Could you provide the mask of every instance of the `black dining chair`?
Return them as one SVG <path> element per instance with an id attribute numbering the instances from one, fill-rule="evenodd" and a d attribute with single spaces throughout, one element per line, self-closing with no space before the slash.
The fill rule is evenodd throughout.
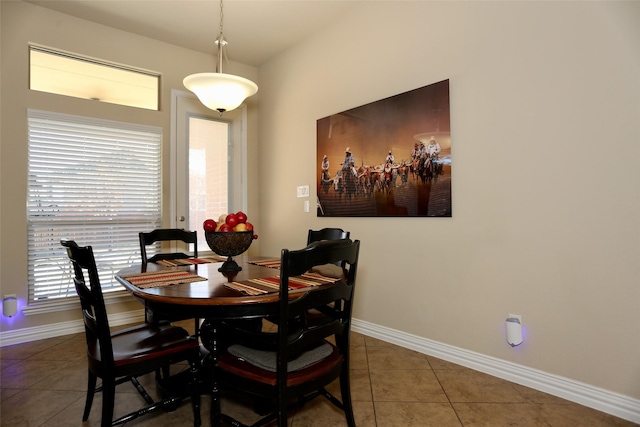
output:
<path id="1" fill-rule="evenodd" d="M 273 313 L 286 321 L 279 323 L 277 332 L 250 333 L 245 330 L 235 336 L 235 343 L 219 353 L 213 375 L 215 391 L 212 395 L 211 422 L 214 427 L 219 427 L 221 421 L 237 426 L 244 425 L 230 416 L 221 412 L 220 394 L 227 392 L 245 395 L 252 398 L 267 399 L 272 405 L 253 426 L 261 426 L 276 420 L 279 427 L 287 427 L 287 416 L 290 404 L 299 406 L 319 396 L 323 396 L 344 412 L 348 427 L 355 427 L 350 391 L 349 368 L 350 350 L 349 346 L 353 299 L 358 261 L 360 242 L 348 240 L 315 241 L 303 249 L 292 251 L 282 249 L 281 262 L 279 300 L 274 304 Z M 303 274 L 315 266 L 339 261 L 346 271 L 345 277 L 334 284 L 311 288 L 305 292 L 294 293 L 289 291 L 289 279 Z M 307 322 L 304 313 L 311 309 L 320 310 L 324 315 L 321 322 Z M 326 390 L 326 386 L 339 378 L 341 399 L 334 396 Z"/>
<path id="2" fill-rule="evenodd" d="M 235 320 L 227 320 L 218 323 L 218 342 L 220 346 L 224 347 L 229 345 L 234 342 L 235 337 L 240 333 L 249 331 L 258 332 L 262 329 L 262 321 L 259 319 L 239 319 Z M 348 239 L 351 233 L 340 228 L 325 228 L 318 230 L 308 229 L 307 245 L 316 241 L 329 240 Z M 343 273 L 339 267 L 340 262 L 336 262 L 337 268 L 333 265 L 324 265 L 315 267 L 316 272 L 329 276 L 336 275 L 336 270 L 341 274 Z M 268 321 L 275 324 L 280 323 L 278 314 L 265 317 Z M 309 313 L 305 313 L 305 316 L 319 316 L 318 312 L 315 310 Z"/>
<path id="3" fill-rule="evenodd" d="M 158 261 L 167 260 L 184 259 L 192 257 L 198 258 L 198 249 L 197 244 L 198 240 L 196 231 L 190 231 L 182 229 L 156 229 L 150 232 L 139 232 L 140 251 L 143 265 L 149 262 L 154 263 Z M 158 253 L 147 259 L 147 247 L 156 244 L 156 242 L 170 242 L 172 241 L 183 242 L 187 244 L 193 244 L 193 251 L 191 255 L 180 252 Z M 168 319 L 158 319 L 156 315 L 150 312 L 145 308 L 145 317 L 146 321 L 151 323 L 165 321 Z M 198 337 L 200 332 L 200 319 L 195 318 L 194 321 L 195 337 Z M 182 319 L 170 319 L 173 320 L 184 320 Z"/>
<path id="4" fill-rule="evenodd" d="M 329 240 L 348 239 L 350 238 L 350 232 L 344 230 L 340 228 L 324 228 L 319 230 L 315 230 L 309 229 L 307 241 L 307 245 L 315 241 Z"/>
<path id="5" fill-rule="evenodd" d="M 150 232 L 139 232 L 140 249 L 143 264 L 150 262 L 156 262 L 162 260 L 166 260 L 183 259 L 198 256 L 197 240 L 197 232 L 180 229 L 156 229 Z M 157 242 L 167 242 L 170 241 L 179 241 L 189 244 L 193 244 L 193 250 L 191 255 L 182 252 L 164 253 L 158 253 L 149 258 L 147 256 L 147 246 L 153 245 Z"/>
<path id="6" fill-rule="evenodd" d="M 309 229 L 308 233 L 307 244 L 309 244 L 315 241 L 327 240 L 350 239 L 350 232 L 344 230 L 340 228 L 324 228 L 319 230 L 315 230 Z"/>
<path id="7" fill-rule="evenodd" d="M 75 288 L 80 300 L 85 329 L 88 365 L 88 388 L 82 421 L 88 420 L 95 392 L 102 392 L 102 409 L 101 426 L 105 427 L 124 423 L 159 409 L 171 409 L 181 400 L 191 394 L 194 418 L 194 426 L 200 426 L 200 403 L 198 383 L 198 374 L 200 367 L 200 347 L 197 339 L 192 338 L 185 329 L 167 324 L 154 325 L 146 323 L 111 333 L 92 246 L 79 247 L 74 240 L 62 240 L 61 245 L 65 247 L 73 267 Z M 136 378 L 151 372 L 156 372 L 156 379 L 160 380 L 169 378 L 159 378 L 159 372 L 173 363 L 189 361 L 190 393 L 183 393 L 154 402 Z M 146 402 L 146 406 L 142 409 L 113 420 L 116 386 L 125 382 L 130 382 L 134 385 Z M 102 380 L 101 386 L 96 387 L 98 377 Z"/>

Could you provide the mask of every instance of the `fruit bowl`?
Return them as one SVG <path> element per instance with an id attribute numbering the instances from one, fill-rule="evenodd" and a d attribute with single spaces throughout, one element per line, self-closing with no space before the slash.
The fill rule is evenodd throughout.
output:
<path id="1" fill-rule="evenodd" d="M 205 231 L 205 237 L 208 245 L 214 253 L 228 258 L 218 270 L 222 272 L 229 271 L 240 271 L 242 268 L 231 258 L 243 253 L 248 250 L 253 240 L 258 238 L 252 231 L 238 232 L 209 232 Z"/>

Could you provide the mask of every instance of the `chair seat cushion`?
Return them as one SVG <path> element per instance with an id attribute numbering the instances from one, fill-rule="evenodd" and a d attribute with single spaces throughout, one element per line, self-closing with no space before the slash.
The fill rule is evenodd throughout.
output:
<path id="1" fill-rule="evenodd" d="M 144 324 L 114 332 L 111 337 L 112 341 L 114 360 L 114 365 L 119 366 L 137 363 L 144 361 L 149 358 L 156 358 L 160 352 L 166 355 L 175 354 L 200 347 L 197 340 L 191 338 L 185 329 L 168 324 L 161 324 L 156 326 L 148 324 Z M 101 359 L 98 346 L 91 351 L 89 356 L 97 360 Z"/>
<path id="2" fill-rule="evenodd" d="M 277 370 L 276 361 L 276 353 L 272 351 L 259 350 L 237 344 L 233 344 L 228 349 L 229 353 L 251 364 L 267 371 L 274 372 Z M 301 370 L 322 360 L 332 354 L 334 346 L 324 341 L 319 345 L 304 352 L 294 359 L 288 362 L 288 372 L 293 372 Z"/>
<path id="3" fill-rule="evenodd" d="M 219 356 L 217 368 L 227 384 L 235 384 L 236 380 L 231 378 L 236 377 L 258 382 L 270 386 L 275 386 L 277 382 L 276 372 L 260 368 L 248 362 L 244 359 L 233 355 L 227 351 L 223 351 Z M 344 362 L 345 358 L 335 346 L 331 346 L 332 350 L 330 355 L 302 369 L 292 372 L 288 372 L 286 381 L 288 387 L 295 386 L 313 381 L 317 379 L 323 378 L 327 379 L 326 385 L 337 377 Z"/>
<path id="4" fill-rule="evenodd" d="M 311 272 L 319 274 L 326 277 L 339 279 L 343 278 L 344 274 L 342 267 L 334 264 L 329 263 L 329 264 L 318 265 L 311 268 Z"/>

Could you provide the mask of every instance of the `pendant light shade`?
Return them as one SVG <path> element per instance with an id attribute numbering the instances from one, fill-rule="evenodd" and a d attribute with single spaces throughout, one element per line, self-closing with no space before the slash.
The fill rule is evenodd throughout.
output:
<path id="1" fill-rule="evenodd" d="M 232 110 L 240 106 L 245 99 L 255 94 L 259 87 L 253 82 L 245 78 L 229 74 L 222 73 L 222 64 L 224 56 L 224 47 L 228 44 L 223 34 L 223 5 L 222 0 L 220 2 L 220 33 L 215 42 L 218 48 L 218 55 L 217 68 L 216 72 L 200 73 L 187 76 L 183 81 L 185 87 L 196 94 L 199 99 L 207 108 L 219 111 L 221 116 L 223 112 Z"/>
<path id="2" fill-rule="evenodd" d="M 245 78 L 229 74 L 221 73 L 215 73 L 199 73 L 188 76 L 182 81 L 185 87 L 196 94 L 199 99 L 207 108 L 221 112 L 233 110 L 242 104 L 245 99 L 255 94 L 259 87 L 253 82 Z"/>

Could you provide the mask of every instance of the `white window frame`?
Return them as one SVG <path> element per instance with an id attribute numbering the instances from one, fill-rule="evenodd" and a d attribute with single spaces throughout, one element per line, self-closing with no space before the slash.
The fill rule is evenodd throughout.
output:
<path id="1" fill-rule="evenodd" d="M 28 110 L 29 150 L 27 209 L 28 247 L 28 303 L 31 308 L 45 304 L 59 306 L 76 298 L 71 267 L 65 249 L 59 244 L 62 238 L 74 239 L 80 246 L 93 246 L 102 287 L 106 293 L 123 289 L 112 277 L 117 271 L 141 260 L 138 233 L 161 227 L 161 165 L 162 129 L 157 127 L 35 110 Z"/>

